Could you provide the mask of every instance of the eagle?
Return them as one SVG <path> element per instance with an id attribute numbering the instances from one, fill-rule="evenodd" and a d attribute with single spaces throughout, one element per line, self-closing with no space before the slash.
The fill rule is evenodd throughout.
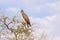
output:
<path id="1" fill-rule="evenodd" d="M 21 10 L 21 15 L 22 13 L 23 20 L 27 26 L 27 27 L 31 26 L 30 21 L 28 17 L 25 13 L 24 10 Z"/>

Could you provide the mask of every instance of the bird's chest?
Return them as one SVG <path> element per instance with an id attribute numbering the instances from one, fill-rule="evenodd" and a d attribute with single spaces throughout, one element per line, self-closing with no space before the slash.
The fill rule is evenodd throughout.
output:
<path id="1" fill-rule="evenodd" d="M 24 18 L 22 18 L 24 23 L 27 23 Z"/>

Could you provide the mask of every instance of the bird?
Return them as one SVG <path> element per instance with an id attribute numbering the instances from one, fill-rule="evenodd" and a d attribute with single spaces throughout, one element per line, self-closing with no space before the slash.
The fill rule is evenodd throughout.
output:
<path id="1" fill-rule="evenodd" d="M 30 26 L 31 27 L 30 21 L 27 15 L 24 11 L 25 10 L 21 10 L 22 18 L 23 16 L 23 20 L 26 24 L 28 28 Z"/>

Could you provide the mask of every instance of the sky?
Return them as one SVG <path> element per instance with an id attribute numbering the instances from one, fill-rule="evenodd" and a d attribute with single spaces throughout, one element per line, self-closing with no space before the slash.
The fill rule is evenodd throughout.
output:
<path id="1" fill-rule="evenodd" d="M 46 30 L 48 34 L 55 36 L 57 37 L 55 37 L 56 39 L 55 40 L 59 39 L 57 40 L 60 40 L 60 0 L 0 0 L 0 14 L 2 12 L 6 13 L 7 16 L 11 17 L 17 14 L 18 15 L 22 15 L 20 13 L 16 13 L 20 10 L 21 10 L 22 8 L 29 17 L 31 22 L 32 21 L 34 23 L 36 23 L 36 26 L 33 27 L 37 28 L 37 31 L 39 27 L 40 28 Z"/>

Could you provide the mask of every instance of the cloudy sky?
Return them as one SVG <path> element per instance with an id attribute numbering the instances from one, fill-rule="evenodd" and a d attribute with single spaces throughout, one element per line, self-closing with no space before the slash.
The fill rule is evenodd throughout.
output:
<path id="1" fill-rule="evenodd" d="M 0 14 L 2 12 L 6 13 L 7 16 L 11 16 L 11 18 L 14 14 L 15 16 L 18 11 L 19 10 L 23 9 L 28 16 L 30 17 L 30 21 L 37 23 L 38 24 L 34 27 L 43 29 L 47 30 L 48 34 L 55 36 L 56 36 L 56 39 L 59 39 L 60 37 L 60 0 L 0 0 Z M 19 12 L 18 15 L 20 15 Z"/>

